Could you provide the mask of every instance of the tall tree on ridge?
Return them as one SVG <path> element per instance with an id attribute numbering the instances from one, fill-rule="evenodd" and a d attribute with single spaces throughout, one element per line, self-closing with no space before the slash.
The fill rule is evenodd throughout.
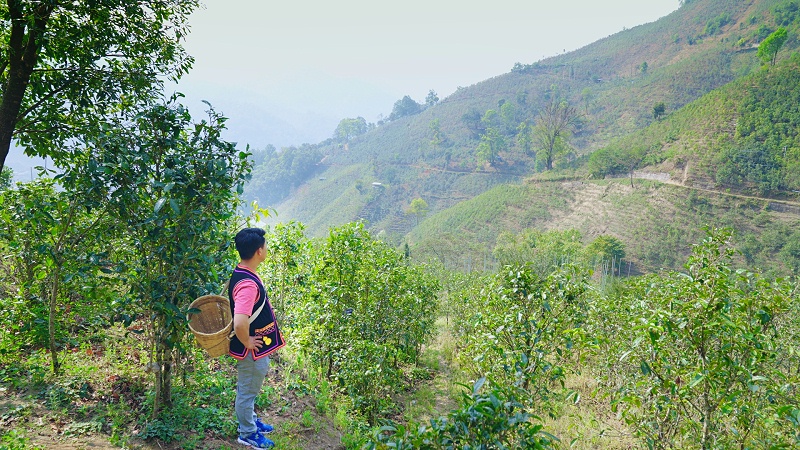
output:
<path id="1" fill-rule="evenodd" d="M 539 112 L 534 129 L 534 137 L 539 149 L 538 155 L 542 157 L 547 170 L 552 170 L 554 159 L 563 151 L 568 148 L 568 140 L 571 135 L 578 120 L 579 114 L 576 108 L 571 106 L 565 101 L 560 101 L 555 94 Z"/>
<path id="2" fill-rule="evenodd" d="M 779 51 L 786 41 L 788 37 L 788 33 L 786 28 L 780 27 L 780 28 L 768 36 L 758 47 L 757 56 L 766 64 L 770 64 L 770 66 L 774 66 Z"/>

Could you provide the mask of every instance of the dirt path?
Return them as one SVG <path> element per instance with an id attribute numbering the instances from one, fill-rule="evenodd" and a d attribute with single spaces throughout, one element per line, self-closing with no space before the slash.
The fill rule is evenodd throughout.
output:
<path id="1" fill-rule="evenodd" d="M 767 198 L 727 192 L 699 187 L 686 185 L 686 177 L 680 181 L 670 178 L 664 179 L 652 177 L 653 173 L 642 172 L 638 174 L 634 173 L 634 178 L 639 179 L 646 179 L 648 180 L 681 187 L 687 189 L 702 192 L 711 193 L 736 198 L 761 201 L 771 203 L 775 203 L 793 206 L 799 208 L 800 208 L 800 201 L 776 199 Z M 622 177 L 618 178 L 608 178 L 616 180 L 624 178 L 627 179 L 627 177 Z"/>
<path id="2" fill-rule="evenodd" d="M 431 384 L 436 394 L 434 408 L 435 412 L 439 415 L 444 415 L 457 406 L 456 402 L 452 397 L 452 391 L 455 381 L 455 374 L 451 365 L 451 358 L 455 351 L 455 344 L 449 326 L 444 318 L 440 318 L 436 324 L 439 331 L 430 349 L 435 352 L 438 364 L 438 369 L 434 378 L 431 382 Z"/>

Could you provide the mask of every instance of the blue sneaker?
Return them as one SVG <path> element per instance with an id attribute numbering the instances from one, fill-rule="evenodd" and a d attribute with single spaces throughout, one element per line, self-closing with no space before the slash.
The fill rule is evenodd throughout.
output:
<path id="1" fill-rule="evenodd" d="M 273 432 L 274 431 L 274 427 L 261 421 L 261 419 L 260 418 L 256 418 L 255 423 L 257 427 L 258 431 L 264 434 L 269 434 Z"/>
<path id="2" fill-rule="evenodd" d="M 264 437 L 261 433 L 258 431 L 245 436 L 239 435 L 238 439 L 238 443 L 242 444 L 246 446 L 261 449 L 268 449 L 274 447 L 274 442 Z"/>

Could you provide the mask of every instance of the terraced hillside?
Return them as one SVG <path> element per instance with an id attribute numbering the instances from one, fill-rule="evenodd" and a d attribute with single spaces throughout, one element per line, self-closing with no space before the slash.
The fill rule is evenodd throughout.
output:
<path id="1" fill-rule="evenodd" d="M 499 187 L 429 218 L 407 236 L 414 257 L 420 260 L 436 260 L 450 267 L 463 269 L 473 261 L 493 261 L 492 253 L 497 237 L 504 232 L 519 233 L 528 228 L 565 230 L 577 229 L 587 243 L 601 235 L 611 235 L 625 242 L 627 269 L 633 274 L 676 268 L 686 259 L 692 245 L 703 239 L 703 226 L 732 227 L 736 230 L 735 242 L 742 250 L 741 260 L 776 274 L 788 274 L 800 267 L 800 254 L 795 247 L 800 243 L 800 203 L 778 201 L 707 191 L 689 186 L 636 178 L 632 188 L 629 179 L 620 179 L 553 182 L 531 182 L 519 185 Z M 471 246 L 462 245 L 466 241 L 472 242 Z"/>

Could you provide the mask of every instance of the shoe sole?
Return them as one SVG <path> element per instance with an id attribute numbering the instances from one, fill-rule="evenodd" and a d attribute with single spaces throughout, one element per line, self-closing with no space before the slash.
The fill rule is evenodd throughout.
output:
<path id="1" fill-rule="evenodd" d="M 237 441 L 238 443 L 247 447 L 256 448 L 262 448 L 260 447 L 255 447 L 253 444 L 243 440 L 240 438 L 238 438 Z M 268 449 L 271 448 L 275 448 L 273 447 L 263 447 Z"/>

